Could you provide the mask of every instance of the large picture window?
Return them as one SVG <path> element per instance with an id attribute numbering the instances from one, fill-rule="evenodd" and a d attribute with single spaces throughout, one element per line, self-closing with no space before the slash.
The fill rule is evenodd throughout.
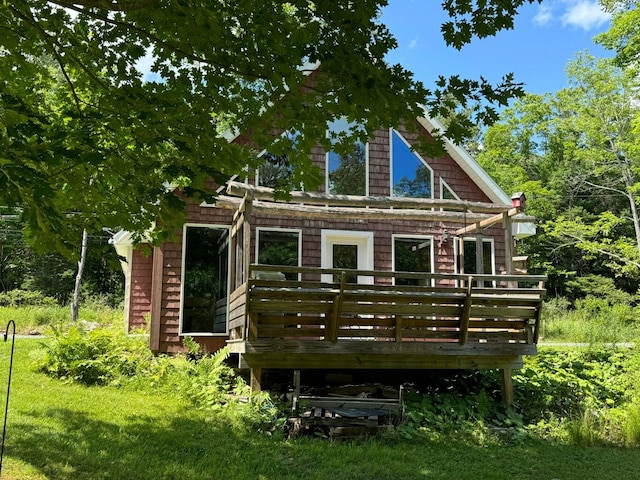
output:
<path id="1" fill-rule="evenodd" d="M 391 129 L 391 143 L 392 183 L 391 188 L 392 196 L 400 197 L 423 198 L 433 198 L 433 171 L 417 153 L 411 150 L 411 148 L 404 138 L 396 131 Z"/>
<path id="2" fill-rule="evenodd" d="M 257 231 L 258 238 L 257 247 L 257 258 L 259 264 L 268 265 L 295 266 L 300 266 L 300 251 L 301 247 L 300 236 L 300 231 L 296 230 L 272 230 L 259 228 Z M 283 275 L 288 280 L 298 280 L 298 275 L 295 273 L 288 272 Z"/>
<path id="3" fill-rule="evenodd" d="M 327 155 L 327 192 L 331 194 L 360 195 L 367 195 L 367 147 L 365 143 L 358 141 L 353 146 L 353 150 L 343 151 L 330 151 Z M 328 134 L 333 144 L 337 144 L 340 138 L 353 128 L 353 124 L 349 124 L 346 119 L 340 119 L 330 123 L 328 129 Z"/>
<path id="4" fill-rule="evenodd" d="M 433 273 L 433 242 L 432 238 L 424 237 L 402 237 L 394 236 L 394 271 L 399 272 L 428 273 Z M 396 278 L 395 285 L 426 285 L 426 281 L 418 279 Z"/>
<path id="5" fill-rule="evenodd" d="M 228 229 L 223 227 L 200 226 L 188 225 L 184 227 L 183 243 L 181 325 L 181 334 L 225 334 L 227 330 L 227 306 L 229 254 L 228 249 Z"/>

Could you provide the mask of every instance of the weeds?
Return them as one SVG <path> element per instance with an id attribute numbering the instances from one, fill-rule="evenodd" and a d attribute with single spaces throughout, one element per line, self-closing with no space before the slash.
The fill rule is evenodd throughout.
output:
<path id="1" fill-rule="evenodd" d="M 33 361 L 33 368 L 52 377 L 85 385 L 106 385 L 131 388 L 138 390 L 176 392 L 189 401 L 195 408 L 208 411 L 215 415 L 225 415 L 225 421 L 238 428 L 271 431 L 282 426 L 279 407 L 266 392 L 251 396 L 249 387 L 226 363 L 229 353 L 226 347 L 212 355 L 200 351 L 198 344 L 189 337 L 184 338 L 189 352 L 185 355 L 168 356 L 164 355 L 155 356 L 149 351 L 145 338 L 128 336 L 119 329 L 100 328 L 86 332 L 77 327 L 71 327 L 66 333 L 54 328 L 52 339 L 43 343 L 39 356 Z"/>

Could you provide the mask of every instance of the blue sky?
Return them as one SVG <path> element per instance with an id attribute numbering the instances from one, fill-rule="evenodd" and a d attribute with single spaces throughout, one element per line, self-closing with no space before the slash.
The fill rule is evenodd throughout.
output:
<path id="1" fill-rule="evenodd" d="M 415 74 L 416 79 L 423 81 L 428 88 L 433 87 L 438 75 L 448 75 L 458 74 L 465 78 L 476 79 L 482 76 L 493 82 L 499 81 L 503 75 L 514 71 L 516 81 L 525 83 L 525 91 L 532 93 L 552 93 L 566 86 L 565 65 L 578 51 L 587 50 L 596 57 L 613 56 L 610 52 L 592 42 L 594 35 L 609 28 L 609 16 L 601 10 L 596 0 L 546 0 L 541 4 L 524 6 L 515 21 L 515 29 L 501 32 L 495 37 L 476 39 L 460 51 L 446 45 L 440 33 L 440 25 L 448 18 L 442 10 L 440 0 L 389 0 L 389 5 L 384 10 L 381 20 L 390 30 L 398 41 L 398 48 L 388 56 L 389 62 L 401 64 Z"/>

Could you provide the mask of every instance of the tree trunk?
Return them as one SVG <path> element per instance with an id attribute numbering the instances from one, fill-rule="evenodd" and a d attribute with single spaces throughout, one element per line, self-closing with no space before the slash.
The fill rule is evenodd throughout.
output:
<path id="1" fill-rule="evenodd" d="M 633 173 L 629 164 L 625 163 L 622 168 L 623 177 L 627 188 L 628 196 L 632 217 L 638 251 L 640 255 L 640 220 L 637 207 L 636 197 L 632 189 L 634 182 Z"/>
<path id="2" fill-rule="evenodd" d="M 72 305 L 71 308 L 71 319 L 74 324 L 77 321 L 79 312 L 79 305 L 80 289 L 83 272 L 85 266 L 87 251 L 88 239 L 88 235 L 86 229 L 84 229 L 82 237 L 81 252 L 80 259 L 78 263 L 78 270 L 75 281 L 75 285 Z"/>

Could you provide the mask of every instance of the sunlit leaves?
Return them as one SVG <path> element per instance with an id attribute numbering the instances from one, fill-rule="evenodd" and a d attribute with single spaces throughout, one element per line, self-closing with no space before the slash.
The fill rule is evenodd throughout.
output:
<path id="1" fill-rule="evenodd" d="M 282 130 L 301 132 L 295 152 L 290 152 L 294 181 L 312 189 L 322 180 L 308 153 L 318 142 L 330 149 L 325 134 L 327 122 L 344 117 L 365 128 L 352 134 L 364 142 L 372 132 L 424 114 L 423 105 L 433 117 L 449 117 L 453 107 L 447 99 L 472 110 L 471 122 L 455 115 L 444 133 L 459 144 L 468 136 L 473 123 L 492 123 L 496 118 L 496 107 L 523 92 L 511 75 L 495 86 L 482 79 L 443 78 L 432 92 L 399 65 L 388 65 L 384 58 L 398 43 L 378 18 L 384 0 L 348 2 L 294 0 L 287 2 L 245 0 L 203 3 L 190 0 L 144 0 L 140 2 L 110 2 L 99 0 L 28 0 L 0 4 L 0 204 L 20 204 L 32 229 L 42 233 L 42 243 L 63 250 L 77 240 L 82 229 L 123 228 L 139 235 L 155 223 L 164 239 L 184 217 L 185 195 L 193 200 L 212 199 L 211 187 L 253 165 L 256 149 L 271 148 Z M 483 37 L 512 26 L 511 18 L 526 1 L 493 0 L 480 2 L 448 1 L 444 6 L 455 22 L 443 30 L 447 43 L 460 46 L 475 36 Z M 245 133 L 250 147 L 229 144 L 223 130 Z M 169 191 L 168 185 L 181 185 L 182 193 Z M 320 63 L 311 83 L 309 73 Z M 142 59 L 149 63 L 148 70 L 141 67 Z"/>

